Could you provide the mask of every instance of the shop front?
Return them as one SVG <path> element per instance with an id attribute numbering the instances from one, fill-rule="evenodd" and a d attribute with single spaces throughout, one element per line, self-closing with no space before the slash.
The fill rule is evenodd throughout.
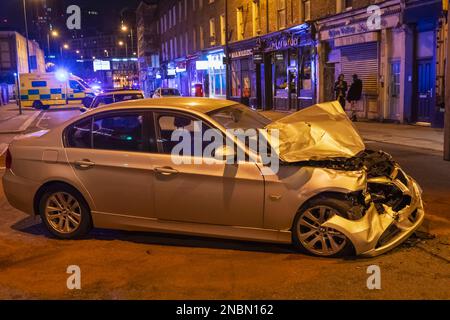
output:
<path id="1" fill-rule="evenodd" d="M 410 41 L 408 33 L 401 25 L 401 7 L 398 1 L 387 1 L 380 5 L 380 20 L 378 24 L 370 20 L 371 13 L 365 9 L 342 14 L 332 19 L 325 19 L 318 22 L 319 38 L 320 42 L 319 47 L 319 70 L 320 86 L 319 93 L 320 101 L 328 101 L 337 99 L 334 86 L 340 74 L 344 76 L 349 88 L 353 81 L 353 75 L 357 75 L 363 84 L 362 96 L 353 109 L 358 118 L 386 120 L 402 122 L 404 118 L 404 112 L 405 98 L 410 90 L 412 75 L 407 64 Z M 350 104 L 347 100 L 345 108 L 349 114 L 353 113 Z"/>
<path id="2" fill-rule="evenodd" d="M 287 111 L 296 111 L 313 104 L 315 100 L 314 71 L 314 44 L 311 37 L 311 28 L 307 25 L 303 25 L 296 28 L 271 34 L 244 42 L 232 44 L 230 48 L 230 63 L 231 99 L 235 100 L 255 108 L 266 110 L 273 109 Z"/>

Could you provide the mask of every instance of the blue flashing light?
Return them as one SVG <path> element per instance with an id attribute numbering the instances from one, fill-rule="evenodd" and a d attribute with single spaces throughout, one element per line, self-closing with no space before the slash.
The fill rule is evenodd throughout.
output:
<path id="1" fill-rule="evenodd" d="M 55 74 L 56 79 L 61 82 L 65 82 L 67 81 L 69 77 L 69 73 L 67 71 L 63 69 L 60 69 L 56 71 Z"/>

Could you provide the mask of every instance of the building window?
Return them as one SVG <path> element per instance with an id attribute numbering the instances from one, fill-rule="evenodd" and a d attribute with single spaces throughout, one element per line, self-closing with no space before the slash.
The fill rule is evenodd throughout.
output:
<path id="1" fill-rule="evenodd" d="M 203 49 L 204 47 L 204 31 L 202 26 L 200 26 L 199 31 L 199 37 L 200 45 L 200 49 Z"/>
<path id="2" fill-rule="evenodd" d="M 203 0 L 198 0 L 199 2 L 199 9 L 201 10 L 203 7 Z"/>
<path id="3" fill-rule="evenodd" d="M 253 36 L 256 36 L 260 34 L 261 32 L 260 13 L 260 5 L 259 0 L 253 0 L 252 5 L 252 19 L 253 25 L 252 23 L 253 29 Z"/>
<path id="4" fill-rule="evenodd" d="M 195 26 L 193 29 L 193 48 L 192 46 L 193 51 L 196 51 L 197 47 L 197 34 Z"/>
<path id="5" fill-rule="evenodd" d="M 309 0 L 301 0 L 301 4 L 300 9 L 301 10 L 300 15 L 301 23 L 312 20 L 311 19 L 311 1 Z"/>
<path id="6" fill-rule="evenodd" d="M 178 19 L 181 23 L 182 19 L 182 4 L 181 0 L 178 3 Z"/>
<path id="7" fill-rule="evenodd" d="M 176 17 L 176 7 L 174 6 L 172 10 L 173 18 L 173 26 L 177 25 L 176 24 L 176 20 L 177 22 Z"/>
<path id="8" fill-rule="evenodd" d="M 170 29 L 172 26 L 172 12 L 173 11 L 169 10 L 168 15 L 168 28 Z"/>
<path id="9" fill-rule="evenodd" d="M 223 14 L 221 15 L 220 16 L 220 24 L 221 38 L 220 40 L 222 45 L 224 45 L 226 42 L 226 32 L 225 19 L 225 15 Z"/>
<path id="10" fill-rule="evenodd" d="M 187 20 L 187 16 L 188 10 L 187 11 L 188 7 L 187 4 L 187 0 L 184 0 L 184 14 L 185 20 Z"/>
<path id="11" fill-rule="evenodd" d="M 353 0 L 344 0 L 344 9 L 347 10 L 352 9 L 353 5 Z"/>
<path id="12" fill-rule="evenodd" d="M 209 30 L 210 42 L 211 46 L 214 46 L 216 43 L 215 20 L 216 19 L 212 18 L 209 21 Z"/>
<path id="13" fill-rule="evenodd" d="M 238 8 L 237 9 L 237 40 L 242 40 L 244 37 L 244 29 L 243 12 L 243 8 L 242 6 Z"/>
<path id="14" fill-rule="evenodd" d="M 337 8 L 337 13 L 339 13 L 347 10 L 351 10 L 353 6 L 353 0 L 337 0 L 336 6 Z"/>
<path id="15" fill-rule="evenodd" d="M 188 48 L 189 42 L 188 38 L 188 34 L 186 31 L 185 36 L 185 51 L 187 55 L 189 52 L 189 46 Z"/>
<path id="16" fill-rule="evenodd" d="M 277 23 L 278 29 L 282 29 L 286 28 L 286 0 L 278 0 L 277 3 Z"/>

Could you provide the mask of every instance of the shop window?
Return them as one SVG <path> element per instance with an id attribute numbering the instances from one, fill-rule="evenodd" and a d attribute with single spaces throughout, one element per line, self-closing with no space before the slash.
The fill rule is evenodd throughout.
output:
<path id="1" fill-rule="evenodd" d="M 301 89 L 307 90 L 311 90 L 312 88 L 312 72 L 311 49 L 306 47 L 305 47 L 302 54 L 301 59 L 301 66 L 300 64 L 301 70 L 300 74 L 301 82 Z"/>
<path id="2" fill-rule="evenodd" d="M 231 87 L 232 91 L 231 93 L 233 97 L 241 97 L 241 91 L 240 70 L 240 60 L 233 60 L 231 64 Z"/>
<path id="3" fill-rule="evenodd" d="M 286 0 L 277 0 L 277 23 L 278 29 L 282 29 L 286 28 Z"/>
<path id="4" fill-rule="evenodd" d="M 287 61 L 285 52 L 275 52 L 273 58 L 274 56 L 274 78 L 273 76 L 274 82 L 274 96 L 277 98 L 288 98 L 288 90 L 287 67 Z"/>

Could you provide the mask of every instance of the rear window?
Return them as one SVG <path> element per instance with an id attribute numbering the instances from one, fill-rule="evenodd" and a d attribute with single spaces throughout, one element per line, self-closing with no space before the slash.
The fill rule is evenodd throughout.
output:
<path id="1" fill-rule="evenodd" d="M 91 142 L 92 122 L 92 118 L 87 118 L 89 119 L 84 119 L 80 121 L 73 124 L 66 129 L 65 134 L 66 147 L 73 148 L 91 148 Z"/>
<path id="2" fill-rule="evenodd" d="M 179 93 L 178 89 L 169 89 L 165 88 L 167 89 L 161 89 L 161 95 L 164 96 L 180 96 L 180 91 Z"/>

